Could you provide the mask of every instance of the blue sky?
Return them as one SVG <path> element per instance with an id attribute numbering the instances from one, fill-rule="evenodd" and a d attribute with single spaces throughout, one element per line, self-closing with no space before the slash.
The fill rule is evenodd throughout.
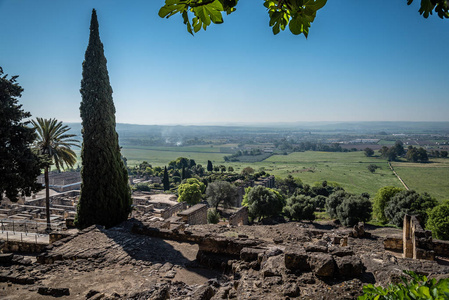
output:
<path id="1" fill-rule="evenodd" d="M 266 122 L 329 121 L 449 121 L 449 97 L 448 93 L 449 71 L 449 20 L 442 20 L 435 16 L 425 19 L 417 13 L 419 1 L 408 7 L 405 1 L 331 0 L 317 15 L 308 38 L 293 35 L 287 30 L 274 37 L 268 24 L 268 16 L 261 0 L 241 0 L 235 13 L 225 17 L 224 24 L 211 26 L 192 37 L 186 30 L 179 16 L 161 20 L 157 14 L 164 0 L 133 0 L 129 1 L 99 0 L 56 1 L 44 0 L 0 0 L 0 64 L 6 73 L 19 76 L 19 82 L 25 89 L 20 103 L 35 117 L 54 118 L 67 122 L 79 122 L 80 86 L 83 59 L 88 40 L 91 9 L 96 7 L 100 26 L 100 34 L 105 50 L 116 109 L 116 122 L 140 124 L 214 124 Z"/>

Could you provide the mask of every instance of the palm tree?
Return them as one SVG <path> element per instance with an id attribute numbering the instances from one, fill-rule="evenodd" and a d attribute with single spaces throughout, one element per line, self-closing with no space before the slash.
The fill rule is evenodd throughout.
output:
<path id="1" fill-rule="evenodd" d="M 68 126 L 63 124 L 55 119 L 49 119 L 37 118 L 31 121 L 34 126 L 37 136 L 33 146 L 36 151 L 46 159 L 46 163 L 44 165 L 44 172 L 46 192 L 46 207 L 47 231 L 51 231 L 50 216 L 49 189 L 49 168 L 53 163 L 59 171 L 65 166 L 73 167 L 76 162 L 76 155 L 70 147 L 73 146 L 79 147 L 79 141 L 71 138 L 77 135 L 67 133 L 70 129 Z"/>

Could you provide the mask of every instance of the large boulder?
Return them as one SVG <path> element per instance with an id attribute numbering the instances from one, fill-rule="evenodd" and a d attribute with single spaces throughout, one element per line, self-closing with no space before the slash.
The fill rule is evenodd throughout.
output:
<path id="1" fill-rule="evenodd" d="M 305 271 L 310 270 L 310 268 L 308 264 L 308 255 L 303 247 L 290 247 L 286 249 L 285 250 L 285 256 L 284 254 L 285 260 L 285 267 L 290 270 L 293 271 Z"/>
<path id="2" fill-rule="evenodd" d="M 361 275 L 364 269 L 364 265 L 363 264 L 359 258 L 355 256 L 345 256 L 341 257 L 336 257 L 335 260 L 337 266 L 338 272 L 340 276 L 353 278 L 358 276 Z"/>
<path id="3" fill-rule="evenodd" d="M 280 276 L 285 273 L 285 267 L 284 263 L 285 259 L 282 254 L 277 256 L 274 256 L 270 257 L 262 264 L 261 269 L 261 270 L 263 277 Z"/>
<path id="4" fill-rule="evenodd" d="M 318 253 L 310 253 L 307 261 L 310 267 L 316 276 L 323 277 L 331 277 L 334 275 L 335 271 L 335 262 L 332 256 L 328 254 L 322 253 L 316 252 Z"/>

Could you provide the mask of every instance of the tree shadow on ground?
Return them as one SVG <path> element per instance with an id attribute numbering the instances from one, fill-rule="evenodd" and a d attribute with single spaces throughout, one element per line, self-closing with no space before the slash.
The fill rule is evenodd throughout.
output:
<path id="1" fill-rule="evenodd" d="M 181 267 L 177 272 L 182 277 L 194 276 L 198 279 L 204 278 L 204 281 L 214 278 L 219 278 L 222 274 L 221 270 L 212 270 L 202 266 L 195 260 L 198 252 L 198 245 L 194 243 L 173 241 L 144 235 L 141 235 L 131 232 L 133 226 L 143 225 L 139 220 L 131 219 L 115 227 L 103 230 L 107 237 L 111 239 L 129 255 L 129 257 L 137 262 L 150 262 L 152 265 L 169 263 Z M 175 277 L 175 279 L 184 279 Z"/>

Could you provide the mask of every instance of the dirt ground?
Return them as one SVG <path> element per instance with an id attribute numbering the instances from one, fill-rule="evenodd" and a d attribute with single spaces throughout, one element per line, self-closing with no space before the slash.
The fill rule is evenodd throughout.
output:
<path id="1" fill-rule="evenodd" d="M 97 228 L 79 234 L 67 243 L 57 244 L 50 250 L 56 261 L 47 265 L 38 263 L 35 256 L 26 256 L 13 263 L 0 263 L 0 299 L 51 299 L 55 297 L 37 292 L 43 287 L 57 290 L 67 288 L 70 294 L 61 296 L 61 299 L 169 299 L 211 299 L 208 294 L 212 288 L 217 291 L 213 299 L 345 299 L 353 299 L 360 293 L 362 285 L 368 282 L 389 282 L 393 276 L 400 275 L 402 269 L 412 269 L 434 274 L 449 274 L 449 267 L 442 261 L 438 262 L 404 260 L 397 254 L 383 250 L 382 238 L 386 236 L 401 236 L 401 231 L 394 228 L 379 228 L 367 226 L 366 230 L 372 234 L 373 238 L 367 239 L 350 239 L 348 245 L 357 256 L 361 258 L 367 270 L 360 278 L 342 280 L 337 278 L 326 281 L 315 279 L 306 274 L 296 277 L 291 274 L 269 277 L 261 277 L 260 272 L 244 264 L 239 265 L 238 275 L 226 273 L 219 269 L 211 270 L 200 266 L 196 260 L 198 245 L 190 243 L 167 240 L 131 233 L 131 222 L 127 222 L 108 230 Z M 220 225 L 189 226 L 188 230 L 196 234 L 205 234 L 232 237 L 258 238 L 270 243 L 302 244 L 315 241 L 316 232 L 332 233 L 341 229 L 330 223 L 291 222 L 286 224 L 231 227 Z M 285 289 L 295 288 L 300 287 L 300 295 L 296 297 L 285 296 Z"/>

